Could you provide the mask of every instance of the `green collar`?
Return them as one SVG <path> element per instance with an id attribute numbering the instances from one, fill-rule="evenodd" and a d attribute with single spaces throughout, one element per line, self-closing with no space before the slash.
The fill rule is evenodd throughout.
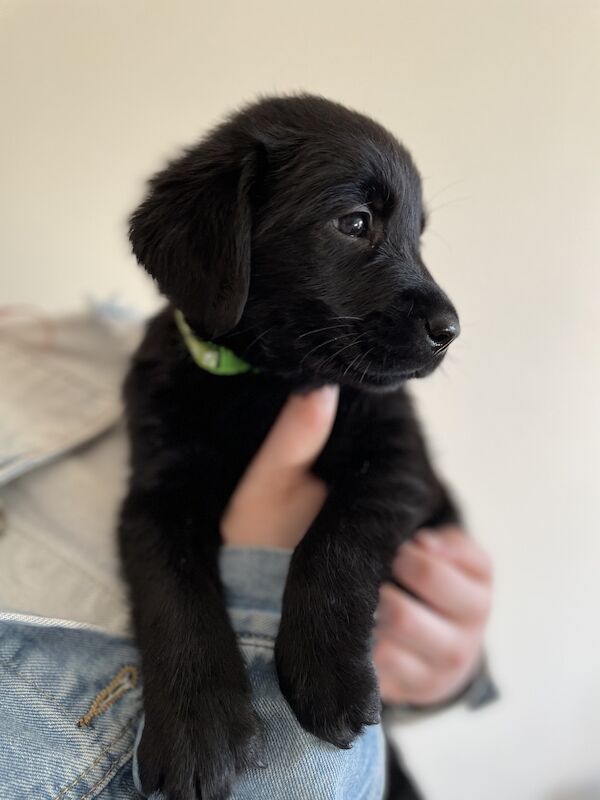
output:
<path id="1" fill-rule="evenodd" d="M 211 374 L 223 376 L 229 376 L 243 374 L 251 371 L 255 372 L 259 371 L 243 360 L 230 350 L 222 346 L 198 338 L 187 323 L 181 311 L 175 309 L 175 321 L 191 356 L 198 366 Z"/>

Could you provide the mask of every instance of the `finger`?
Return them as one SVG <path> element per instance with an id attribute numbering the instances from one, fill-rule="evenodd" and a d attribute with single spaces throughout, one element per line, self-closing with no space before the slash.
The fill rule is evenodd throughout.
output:
<path id="1" fill-rule="evenodd" d="M 432 672 L 431 667 L 415 654 L 408 652 L 388 641 L 383 640 L 376 643 L 373 653 L 373 659 L 377 671 L 380 694 L 385 701 L 397 703 L 406 702 L 419 702 L 422 693 L 427 690 L 432 681 Z"/>
<path id="2" fill-rule="evenodd" d="M 459 630 L 445 618 L 434 612 L 392 584 L 385 584 L 381 586 L 376 631 L 376 637 L 383 639 L 387 639 L 403 649 L 419 657 L 427 663 L 436 668 L 458 668 L 464 663 L 467 643 Z"/>
<path id="3" fill-rule="evenodd" d="M 492 577 L 492 563 L 490 557 L 482 547 L 458 526 L 446 526 L 436 530 L 423 529 L 417 533 L 415 540 L 423 549 L 432 554 L 437 554 L 441 557 L 451 562 L 463 571 L 468 573 L 474 577 L 489 582 Z"/>
<path id="4" fill-rule="evenodd" d="M 283 471 L 304 471 L 310 467 L 326 443 L 334 423 L 339 393 L 339 386 L 329 385 L 304 395 L 292 395 L 288 400 L 252 463 L 252 468 L 256 479 L 261 478 L 269 479 Z"/>
<path id="5" fill-rule="evenodd" d="M 404 545 L 394 560 L 392 569 L 394 577 L 405 587 L 413 592 L 421 600 L 444 616 L 466 623 L 481 623 L 486 620 L 490 609 L 489 587 L 457 569 L 454 565 L 443 560 L 437 555 L 430 554 L 417 545 L 410 542 Z"/>
<path id="6" fill-rule="evenodd" d="M 318 514 L 325 501 L 327 493 L 326 485 L 316 479 L 306 480 L 294 487 L 284 487 L 286 491 L 272 491 L 270 495 L 265 491 L 256 491 L 251 476 L 247 476 L 243 483 L 236 491 L 229 503 L 221 521 L 221 531 L 224 542 L 230 545 L 260 547 L 273 547 L 294 548 L 301 540 Z"/>
<path id="7" fill-rule="evenodd" d="M 334 420 L 337 406 L 338 388 L 333 385 L 302 396 L 292 396 L 287 402 L 259 451 L 245 472 L 234 493 L 221 520 L 221 532 L 225 542 L 240 546 L 295 547 L 311 525 L 325 501 L 327 490 L 326 485 L 308 470 L 327 440 Z"/>

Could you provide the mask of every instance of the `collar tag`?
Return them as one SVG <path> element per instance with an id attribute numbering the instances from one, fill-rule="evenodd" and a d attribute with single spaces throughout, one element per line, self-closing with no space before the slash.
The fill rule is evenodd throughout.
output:
<path id="1" fill-rule="evenodd" d="M 189 352 L 196 364 L 206 371 L 214 375 L 227 376 L 237 375 L 249 372 L 260 372 L 227 348 L 201 339 L 196 336 L 188 324 L 182 312 L 176 309 L 174 313 L 176 323 Z"/>

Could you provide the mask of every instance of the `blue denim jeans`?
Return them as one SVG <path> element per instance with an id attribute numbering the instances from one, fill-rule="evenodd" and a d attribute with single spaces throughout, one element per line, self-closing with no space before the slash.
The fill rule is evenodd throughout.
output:
<path id="1" fill-rule="evenodd" d="M 140 655 L 131 639 L 112 636 L 91 628 L 37 618 L 0 613 L 0 799 L 5 800 L 127 800 L 138 797 L 135 749 L 143 723 Z M 381 800 L 384 791 L 385 751 L 381 726 L 368 727 L 350 750 L 338 750 L 302 730 L 279 690 L 273 659 L 273 647 L 279 621 L 281 599 L 289 562 L 290 552 L 225 548 L 221 554 L 221 571 L 230 616 L 247 664 L 252 691 L 252 701 L 263 730 L 265 767 L 241 775 L 231 800 Z"/>

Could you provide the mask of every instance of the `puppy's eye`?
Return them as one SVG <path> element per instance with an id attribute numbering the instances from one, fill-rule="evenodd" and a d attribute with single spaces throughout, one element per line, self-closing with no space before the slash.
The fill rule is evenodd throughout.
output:
<path id="1" fill-rule="evenodd" d="M 359 238 L 366 236 L 370 230 L 371 222 L 371 215 L 367 212 L 353 212 L 334 220 L 335 227 L 342 233 L 348 236 Z"/>

